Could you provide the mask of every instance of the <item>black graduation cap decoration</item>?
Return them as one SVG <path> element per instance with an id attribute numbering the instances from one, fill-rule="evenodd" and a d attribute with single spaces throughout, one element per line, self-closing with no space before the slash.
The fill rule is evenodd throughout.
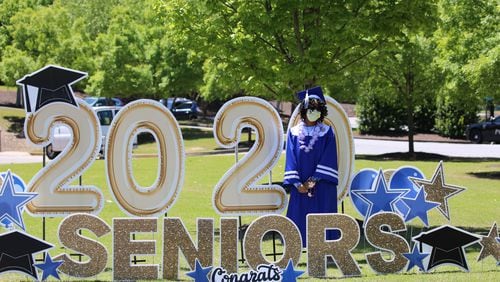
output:
<path id="1" fill-rule="evenodd" d="M 22 232 L 16 231 L 5 233 L 0 235 L 0 274 L 9 271 L 16 271 L 24 273 L 31 276 L 35 279 L 38 279 L 37 271 L 33 264 L 34 262 L 33 255 L 37 253 L 53 247 L 53 246 L 43 241 Z"/>
<path id="2" fill-rule="evenodd" d="M 49 65 L 24 77 L 16 82 L 18 85 L 22 86 L 24 96 L 25 108 L 28 113 L 36 111 L 45 105 L 55 102 L 62 102 L 71 104 L 77 106 L 71 86 L 73 84 L 79 81 L 87 76 L 87 73 L 52 65 Z"/>
<path id="3" fill-rule="evenodd" d="M 420 252 L 430 253 L 430 256 L 424 259 L 424 264 L 427 264 L 426 271 L 443 264 L 448 264 L 455 265 L 462 268 L 466 271 L 469 271 L 464 251 L 464 248 L 475 243 L 480 240 L 479 236 L 473 234 L 452 226 L 446 225 L 434 229 L 427 232 L 423 232 L 411 239 L 419 243 Z"/>

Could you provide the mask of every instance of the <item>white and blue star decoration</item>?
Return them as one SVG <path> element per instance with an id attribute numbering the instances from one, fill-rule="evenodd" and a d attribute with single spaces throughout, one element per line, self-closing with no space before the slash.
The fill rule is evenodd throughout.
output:
<path id="1" fill-rule="evenodd" d="M 379 212 L 396 212 L 395 203 L 400 199 L 402 195 L 406 194 L 409 191 L 406 189 L 392 189 L 388 188 L 387 184 L 384 177 L 383 171 L 380 169 L 377 175 L 377 177 L 374 190 L 366 191 L 354 191 L 351 192 L 358 196 L 368 204 L 368 209 L 364 218 L 368 218 L 375 214 Z"/>
<path id="2" fill-rule="evenodd" d="M 42 270 L 42 277 L 41 281 L 43 281 L 52 276 L 60 280 L 60 278 L 57 270 L 58 268 L 64 261 L 60 260 L 56 261 L 53 261 L 49 254 L 47 252 L 44 263 L 36 264 L 34 264 L 35 267 Z"/>
<path id="3" fill-rule="evenodd" d="M 186 275 L 194 279 L 195 282 L 209 282 L 208 275 L 212 268 L 211 266 L 209 267 L 204 268 L 201 264 L 198 259 L 196 259 L 195 264 L 195 268 L 193 271 L 189 272 L 186 273 Z"/>
<path id="4" fill-rule="evenodd" d="M 417 266 L 420 270 L 425 272 L 426 270 L 423 264 L 423 260 L 430 254 L 428 253 L 420 253 L 417 247 L 417 245 L 414 245 L 412 253 L 403 253 L 403 257 L 404 256 L 408 259 L 409 263 L 407 269 L 407 271 L 411 270 L 414 266 Z"/>
<path id="5" fill-rule="evenodd" d="M 427 214 L 428 211 L 440 205 L 440 203 L 432 202 L 425 200 L 425 193 L 424 189 L 420 189 L 420 190 L 415 198 L 416 199 L 402 198 L 402 201 L 408 206 L 409 210 L 405 216 L 404 220 L 407 222 L 417 217 L 421 219 L 425 226 L 428 227 L 429 225 Z"/>
<path id="6" fill-rule="evenodd" d="M 5 220 L 8 220 L 13 223 L 14 223 L 24 230 L 25 228 L 22 216 L 22 212 L 25 205 L 37 195 L 36 193 L 21 192 L 17 192 L 14 187 L 14 182 L 11 171 L 9 169 L 4 177 L 2 185 L 0 191 L 0 221 L 8 226 L 11 225 Z"/>
<path id="7" fill-rule="evenodd" d="M 411 166 L 402 166 L 395 170 L 391 176 L 388 184 L 390 189 L 405 189 L 409 191 L 402 197 L 413 199 L 416 197 L 420 189 L 420 187 L 412 182 L 410 178 L 415 179 L 425 179 L 424 174 L 418 168 Z M 395 207 L 399 214 L 403 217 L 410 211 L 408 207 L 401 199 L 395 203 Z"/>
<path id="8" fill-rule="evenodd" d="M 26 190 L 26 186 L 24 182 L 21 177 L 17 176 L 16 174 L 11 172 L 13 183 L 14 190 L 17 192 L 23 192 Z M 7 229 L 11 229 L 13 224 L 11 220 L 6 217 L 0 220 L 0 223 Z M 2 183 L 4 179 L 5 179 L 7 175 L 7 171 L 3 172 L 0 172 L 0 183 Z M 22 207 L 21 212 L 24 210 Z"/>
<path id="9" fill-rule="evenodd" d="M 350 192 L 350 198 L 354 206 L 360 214 L 364 217 L 366 216 L 369 206 L 356 192 L 363 191 L 369 191 L 373 190 L 372 187 L 378 174 L 378 171 L 370 168 L 366 168 L 368 169 L 363 169 L 356 173 L 352 180 L 349 190 Z"/>
<path id="10" fill-rule="evenodd" d="M 303 271 L 296 271 L 294 268 L 293 263 L 291 258 L 288 262 L 287 267 L 283 270 L 282 275 L 282 281 L 292 282 L 296 282 L 298 277 L 302 275 L 305 272 Z"/>

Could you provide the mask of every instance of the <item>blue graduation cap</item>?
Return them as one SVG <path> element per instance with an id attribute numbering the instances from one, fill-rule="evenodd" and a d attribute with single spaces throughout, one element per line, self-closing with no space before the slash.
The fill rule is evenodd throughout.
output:
<path id="1" fill-rule="evenodd" d="M 16 82 L 18 85 L 22 86 L 24 96 L 25 108 L 28 113 L 36 111 L 42 107 L 51 103 L 58 102 L 62 102 L 71 104 L 77 106 L 72 89 L 70 85 L 74 84 L 87 76 L 87 73 L 52 65 L 49 65 L 24 77 Z"/>
<path id="2" fill-rule="evenodd" d="M 321 86 L 316 86 L 318 87 L 315 87 L 298 92 L 297 95 L 298 99 L 304 103 L 304 108 L 308 109 L 309 100 L 312 99 L 317 99 L 325 103 L 325 99 Z"/>

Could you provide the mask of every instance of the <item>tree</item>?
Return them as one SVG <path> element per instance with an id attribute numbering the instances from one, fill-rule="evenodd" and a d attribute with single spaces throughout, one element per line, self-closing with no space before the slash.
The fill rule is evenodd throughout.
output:
<path id="1" fill-rule="evenodd" d="M 149 97 L 154 98 L 177 95 L 187 95 L 196 96 L 202 82 L 203 62 L 189 50 L 179 47 L 170 39 L 171 34 L 158 16 L 157 1 L 151 0 L 136 1 L 128 0 L 114 1 L 82 0 L 38 1 L 23 0 L 17 7 L 13 0 L 0 1 L 0 14 L 2 18 L 0 26 L 0 81 L 10 85 L 15 85 L 15 80 L 48 64 L 55 64 L 88 72 L 89 78 L 78 83 L 77 88 L 84 89 L 88 94 L 108 97 L 121 96 Z"/>
<path id="2" fill-rule="evenodd" d="M 169 1 L 161 8 L 167 19 L 175 23 L 172 27 L 179 36 L 188 37 L 189 48 L 206 57 L 204 68 L 206 88 L 202 88 L 202 94 L 209 96 L 228 95 L 220 90 L 245 91 L 253 95 L 270 97 L 282 100 L 291 100 L 294 91 L 315 85 L 331 85 L 338 80 L 347 79 L 343 75 L 347 69 L 365 58 L 389 39 L 400 34 L 403 26 L 410 30 L 426 21 L 427 1 L 354 1 L 344 2 L 320 1 L 274 1 L 270 0 L 258 1 L 236 1 Z M 216 78 L 218 87 L 210 86 Z"/>
<path id="3" fill-rule="evenodd" d="M 107 31 L 98 35 L 96 42 L 96 48 L 98 55 L 96 71 L 90 78 L 89 92 L 102 96 L 135 96 L 157 98 L 169 96 L 182 96 L 195 94 L 202 80 L 202 62 L 187 50 L 175 44 L 170 38 L 171 34 L 158 18 L 155 10 L 154 1 L 124 1 L 121 5 L 114 7 Z"/>
<path id="4" fill-rule="evenodd" d="M 89 61 L 92 57 L 88 50 L 87 46 L 88 42 L 82 33 L 76 32 L 73 28 L 75 22 L 66 9 L 59 5 L 48 3 L 47 6 L 41 5 L 33 5 L 11 14 L 6 27 L 10 40 L 8 45 L 3 50 L 0 65 L 0 79 L 9 85 L 15 85 L 15 81 L 26 74 L 34 71 L 48 64 L 57 64 L 76 69 L 87 70 L 90 64 Z"/>
<path id="5" fill-rule="evenodd" d="M 394 116 L 396 130 L 406 125 L 409 144 L 409 153 L 414 155 L 414 133 L 419 132 L 427 132 L 432 129 L 435 109 L 434 105 L 437 94 L 442 82 L 439 70 L 433 63 L 436 55 L 435 51 L 435 44 L 422 33 L 417 35 L 407 35 L 387 44 L 379 51 L 375 52 L 369 57 L 366 69 L 370 77 L 364 85 L 368 93 L 372 92 L 371 88 L 375 85 L 386 95 L 378 95 L 379 99 L 387 100 L 394 104 L 390 112 L 380 110 L 377 114 L 383 116 Z M 433 23 L 429 22 L 429 27 L 433 27 Z M 360 111 L 362 115 L 368 111 Z M 360 106 L 366 105 L 362 102 Z"/>
<path id="6" fill-rule="evenodd" d="M 435 35 L 440 55 L 438 61 L 446 76 L 446 84 L 441 88 L 437 102 L 437 108 L 436 127 L 439 133 L 446 136 L 463 136 L 466 125 L 476 121 L 480 104 L 489 96 L 494 97 L 496 101 L 500 101 L 500 83 L 499 72 L 500 38 L 499 34 L 500 16 L 497 3 L 492 1 L 442 0 L 440 4 L 440 13 L 441 21 L 438 30 Z"/>

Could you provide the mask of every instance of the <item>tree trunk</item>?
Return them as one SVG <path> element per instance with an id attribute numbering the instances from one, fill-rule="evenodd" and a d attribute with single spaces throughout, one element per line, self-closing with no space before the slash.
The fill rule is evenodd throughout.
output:
<path id="1" fill-rule="evenodd" d="M 414 76 L 413 71 L 409 70 L 406 75 L 406 88 L 407 106 L 406 104 L 407 110 L 408 135 L 409 149 L 409 154 L 411 159 L 416 159 L 414 148 L 414 116 L 413 118 L 414 110 L 413 92 L 414 88 Z"/>
<path id="2" fill-rule="evenodd" d="M 24 98 L 22 94 L 22 90 L 21 87 L 18 86 L 17 88 L 16 97 L 16 102 L 15 106 L 20 108 L 24 106 Z"/>

